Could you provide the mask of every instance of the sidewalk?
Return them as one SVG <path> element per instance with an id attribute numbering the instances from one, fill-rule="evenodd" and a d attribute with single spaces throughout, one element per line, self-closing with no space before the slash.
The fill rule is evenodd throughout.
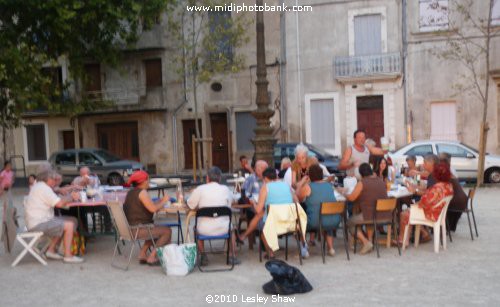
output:
<path id="1" fill-rule="evenodd" d="M 235 306 L 257 306 L 241 301 L 246 297 L 264 296 L 269 298 L 266 305 L 277 306 L 318 306 L 335 305 L 358 306 L 419 306 L 423 305 L 444 306 L 500 306 L 500 247 L 498 235 L 500 231 L 500 210 L 499 205 L 500 188 L 482 188 L 476 195 L 476 217 L 478 224 L 479 238 L 471 242 L 466 218 L 462 217 L 452 243 L 448 243 L 448 250 L 435 255 L 432 244 L 424 244 L 415 249 L 412 245 L 400 258 L 395 248 L 387 249 L 382 246 L 380 259 L 373 253 L 363 256 L 351 254 L 351 261 L 347 261 L 341 240 L 335 240 L 336 257 L 327 257 L 327 264 L 322 264 L 319 245 L 311 249 L 311 257 L 300 266 L 293 243 L 289 255 L 289 263 L 299 268 L 314 287 L 313 291 L 307 294 L 295 296 L 295 303 L 271 303 L 272 297 L 263 294 L 262 285 L 271 279 L 263 264 L 259 263 L 257 250 L 249 251 L 246 243 L 238 254 L 243 263 L 235 268 L 233 272 L 210 273 L 200 273 L 197 269 L 186 277 L 167 277 L 159 267 L 142 266 L 133 260 L 128 273 L 112 268 L 110 264 L 114 243 L 112 237 L 99 237 L 89 242 L 84 264 L 70 265 L 51 260 L 46 268 L 28 256 L 14 269 L 10 265 L 21 249 L 17 243 L 12 255 L 6 254 L 1 246 L 0 251 L 0 306 L 165 306 L 172 303 L 182 306 L 207 306 L 206 295 L 230 295 L 230 299 L 236 298 L 237 302 L 223 304 Z M 15 189 L 18 209 L 24 190 Z M 284 260 L 284 254 L 278 253 L 277 257 Z"/>

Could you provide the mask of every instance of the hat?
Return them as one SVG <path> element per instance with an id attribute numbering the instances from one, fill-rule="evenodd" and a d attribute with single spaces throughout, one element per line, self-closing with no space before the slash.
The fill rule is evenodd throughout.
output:
<path id="1" fill-rule="evenodd" d="M 273 294 L 288 295 L 296 293 L 305 293 L 311 291 L 313 288 L 301 272 L 295 267 L 289 265 L 285 262 L 281 260 L 271 260 L 265 263 L 266 268 L 271 274 L 274 279 L 263 285 L 263 289 L 266 294 Z"/>
<path id="2" fill-rule="evenodd" d="M 147 180 L 149 176 L 148 173 L 142 170 L 137 170 L 139 171 L 135 171 L 129 178 L 127 185 L 131 185 L 135 183 L 135 184 L 139 184 Z"/>

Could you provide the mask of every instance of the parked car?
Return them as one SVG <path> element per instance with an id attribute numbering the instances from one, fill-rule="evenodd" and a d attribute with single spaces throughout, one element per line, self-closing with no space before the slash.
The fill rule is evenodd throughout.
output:
<path id="1" fill-rule="evenodd" d="M 336 156 L 334 156 L 319 148 L 307 143 L 303 143 L 309 150 L 309 155 L 317 157 L 318 161 L 326 167 L 331 174 L 335 174 L 335 176 L 339 177 L 341 183 L 345 176 L 345 172 L 338 169 L 339 164 L 341 160 Z M 298 143 L 281 143 L 274 145 L 274 152 L 273 154 L 274 166 L 276 169 L 280 169 L 281 160 L 285 157 L 289 157 L 293 161 L 295 157 L 295 149 Z"/>
<path id="2" fill-rule="evenodd" d="M 53 153 L 49 159 L 50 164 L 63 176 L 63 182 L 68 183 L 72 181 L 75 177 L 79 175 L 79 169 L 84 166 L 89 167 L 92 173 L 94 173 L 98 176 L 101 183 L 106 183 L 110 185 L 122 185 L 128 177 L 135 170 L 140 169 L 144 169 L 143 165 L 136 161 L 125 160 L 118 157 L 103 149 L 87 148 L 73 149 L 61 151 Z"/>
<path id="3" fill-rule="evenodd" d="M 470 181 L 477 181 L 477 174 L 479 155 L 478 151 L 467 145 L 459 142 L 447 141 L 419 141 L 411 143 L 394 152 L 389 154 L 393 162 L 396 167 L 406 166 L 406 156 L 413 155 L 417 157 L 417 164 L 422 164 L 424 155 L 433 154 L 439 155 L 440 152 L 447 152 L 452 156 L 451 165 L 457 172 L 458 178 Z M 485 182 L 494 183 L 500 183 L 500 156 L 487 154 L 485 158 Z"/>

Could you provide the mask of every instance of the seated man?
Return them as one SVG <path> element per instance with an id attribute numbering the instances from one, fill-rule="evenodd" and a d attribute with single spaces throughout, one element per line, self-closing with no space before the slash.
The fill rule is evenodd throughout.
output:
<path id="1" fill-rule="evenodd" d="M 270 167 L 263 172 L 264 180 L 264 184 L 260 191 L 258 202 L 254 207 L 256 212 L 255 216 L 251 221 L 245 233 L 239 236 L 238 240 L 242 241 L 258 228 L 262 230 L 266 221 L 267 215 L 267 209 L 270 204 L 277 205 L 284 204 L 297 203 L 298 199 L 289 186 L 284 182 L 277 179 L 276 169 Z M 261 238 L 266 248 L 267 253 L 270 258 L 274 257 L 274 253 L 270 250 L 265 238 L 261 233 Z M 307 246 L 302 237 L 301 239 L 303 246 L 301 251 L 303 259 L 309 256 L 307 249 Z"/>
<path id="2" fill-rule="evenodd" d="M 73 235 L 77 225 L 76 219 L 72 217 L 64 217 L 54 216 L 54 207 L 63 207 L 68 203 L 79 198 L 78 193 L 73 193 L 69 196 L 62 199 L 55 194 L 53 190 L 56 184 L 57 172 L 50 170 L 45 170 L 37 175 L 37 181 L 32 187 L 25 203 L 25 215 L 26 225 L 29 231 L 40 231 L 52 239 L 45 256 L 50 259 L 62 260 L 66 263 L 79 263 L 84 262 L 82 258 L 72 255 L 71 250 Z M 64 240 L 64 256 L 57 253 L 57 248 L 63 236 Z"/>
<path id="3" fill-rule="evenodd" d="M 163 198 L 155 202 L 153 202 L 147 190 L 149 187 L 149 176 L 147 172 L 139 170 L 135 172 L 129 177 L 128 184 L 133 187 L 127 194 L 124 202 L 123 209 L 130 226 L 134 226 L 144 224 L 153 224 L 153 219 L 154 213 L 163 208 L 170 198 L 166 192 Z M 147 228 L 140 228 L 138 233 L 137 238 L 146 240 L 139 253 L 139 264 L 159 265 L 159 261 L 157 258 L 157 252 L 154 248 L 148 256 L 147 252 L 153 243 L 150 238 L 149 232 Z M 156 239 L 155 243 L 156 247 L 160 247 L 169 243 L 171 238 L 171 228 L 163 226 L 156 226 L 151 229 L 152 238 Z M 132 233 L 135 235 L 135 231 Z"/>
<path id="4" fill-rule="evenodd" d="M 210 207 L 220 207 L 225 206 L 230 208 L 232 203 L 232 193 L 227 186 L 220 184 L 222 172 L 218 167 L 213 167 L 208 170 L 207 177 L 207 183 L 199 186 L 193 191 L 187 202 L 188 207 L 193 210 Z M 226 234 L 228 230 L 229 221 L 228 217 L 222 216 L 224 217 L 214 218 L 200 217 L 198 220 L 197 229 L 198 233 L 202 235 L 215 236 Z M 204 249 L 203 240 L 198 242 L 199 250 L 202 252 L 201 257 L 201 261 L 202 265 L 207 265 L 208 261 L 206 254 L 203 253 Z M 237 258 L 230 257 L 230 261 L 236 265 L 241 263 Z M 235 237 L 233 234 L 231 245 L 232 250 L 236 251 L 235 246 Z"/>
<path id="5" fill-rule="evenodd" d="M 90 175 L 90 170 L 88 167 L 84 166 L 85 167 L 81 167 L 79 171 L 80 175 L 74 178 L 72 182 L 72 185 L 77 186 L 84 188 L 88 186 L 88 185 L 93 186 L 99 185 L 99 181 L 98 177 Z"/>

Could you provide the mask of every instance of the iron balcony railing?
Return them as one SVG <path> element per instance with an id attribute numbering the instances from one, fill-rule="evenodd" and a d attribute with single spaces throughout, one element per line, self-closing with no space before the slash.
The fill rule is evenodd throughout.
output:
<path id="1" fill-rule="evenodd" d="M 340 57 L 335 57 L 334 64 L 334 70 L 336 78 L 342 78 L 340 79 L 351 78 L 368 77 L 390 75 L 399 75 L 401 72 L 401 57 L 400 53 L 387 53 L 383 54 L 371 55 Z"/>

